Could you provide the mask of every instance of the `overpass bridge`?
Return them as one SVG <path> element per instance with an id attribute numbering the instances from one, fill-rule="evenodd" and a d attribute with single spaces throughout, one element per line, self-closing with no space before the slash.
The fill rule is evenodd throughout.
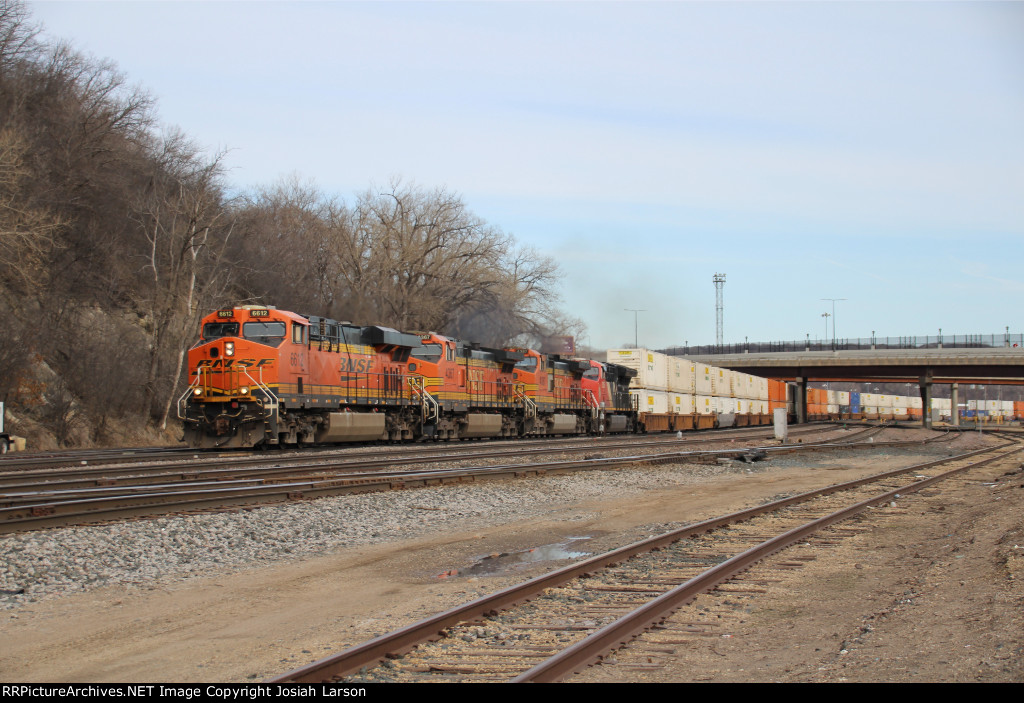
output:
<path id="1" fill-rule="evenodd" d="M 924 408 L 930 407 L 933 383 L 950 384 L 953 407 L 958 401 L 958 383 L 1024 385 L 1024 346 L 985 347 L 890 349 L 838 349 L 834 351 L 797 351 L 714 354 L 699 354 L 685 357 L 692 360 L 764 377 L 796 382 L 799 389 L 796 409 L 799 423 L 806 419 L 806 391 L 808 381 L 891 382 L 918 383 Z M 924 426 L 931 426 L 931 417 L 924 412 Z"/>

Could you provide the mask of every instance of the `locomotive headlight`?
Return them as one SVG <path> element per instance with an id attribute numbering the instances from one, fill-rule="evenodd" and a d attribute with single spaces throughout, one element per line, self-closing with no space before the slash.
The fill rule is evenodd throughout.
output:
<path id="1" fill-rule="evenodd" d="M 234 342 L 229 341 L 225 343 L 225 352 L 226 356 L 234 356 Z"/>
<path id="2" fill-rule="evenodd" d="M 196 388 L 193 392 L 194 396 L 198 397 L 202 395 L 202 391 L 200 388 Z"/>
<path id="3" fill-rule="evenodd" d="M 247 387 L 241 387 L 238 392 L 242 395 L 247 395 L 249 392 L 249 388 Z"/>

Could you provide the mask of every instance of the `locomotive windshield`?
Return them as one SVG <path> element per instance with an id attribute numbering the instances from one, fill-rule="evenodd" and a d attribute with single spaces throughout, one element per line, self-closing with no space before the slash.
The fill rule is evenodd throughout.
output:
<path id="1" fill-rule="evenodd" d="M 236 322 L 208 322 L 203 326 L 202 335 L 204 340 L 209 341 L 224 337 L 234 337 L 238 336 L 239 324 Z"/>
<path id="2" fill-rule="evenodd" d="M 514 365 L 516 369 L 521 369 L 527 371 L 532 371 L 536 370 L 537 366 L 537 357 L 529 356 Z"/>
<path id="3" fill-rule="evenodd" d="M 286 323 L 272 321 L 270 322 L 248 322 L 243 325 L 243 337 L 263 345 L 278 346 L 283 342 L 286 334 Z"/>
<path id="4" fill-rule="evenodd" d="M 411 349 L 411 356 L 417 358 L 430 362 L 435 362 L 439 360 L 441 356 L 441 346 L 438 344 L 422 344 L 422 346 Z"/>

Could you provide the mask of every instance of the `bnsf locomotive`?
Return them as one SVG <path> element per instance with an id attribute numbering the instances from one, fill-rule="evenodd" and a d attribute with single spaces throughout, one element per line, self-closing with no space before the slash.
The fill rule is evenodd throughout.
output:
<path id="1" fill-rule="evenodd" d="M 637 413 L 627 387 L 636 371 L 621 366 L 540 353 L 530 349 L 492 349 L 435 334 L 410 334 L 379 326 L 361 326 L 259 306 L 243 306 L 217 311 L 203 319 L 200 339 L 189 352 L 189 387 L 178 403 L 178 414 L 184 425 L 185 441 L 195 448 L 229 448 L 373 441 L 557 435 L 638 431 Z"/>

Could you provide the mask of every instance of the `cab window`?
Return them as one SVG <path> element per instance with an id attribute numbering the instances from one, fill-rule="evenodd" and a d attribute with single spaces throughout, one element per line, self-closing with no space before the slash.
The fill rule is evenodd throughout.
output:
<path id="1" fill-rule="evenodd" d="M 536 370 L 537 366 L 537 357 L 529 356 L 524 359 L 516 364 L 514 368 L 532 372 Z"/>
<path id="2" fill-rule="evenodd" d="M 284 322 L 248 322 L 243 325 L 243 335 L 245 339 L 261 344 L 277 346 L 284 340 L 286 333 L 286 326 Z"/>
<path id="3" fill-rule="evenodd" d="M 411 356 L 426 361 L 434 363 L 440 359 L 441 355 L 441 346 L 438 344 L 423 344 L 422 346 L 414 348 L 411 352 Z"/>
<path id="4" fill-rule="evenodd" d="M 292 324 L 292 342 L 298 344 L 305 344 L 307 339 L 306 334 L 306 326 L 298 324 Z"/>
<path id="5" fill-rule="evenodd" d="M 209 322 L 203 325 L 202 336 L 206 341 L 214 340 L 223 337 L 238 337 L 239 322 Z"/>

